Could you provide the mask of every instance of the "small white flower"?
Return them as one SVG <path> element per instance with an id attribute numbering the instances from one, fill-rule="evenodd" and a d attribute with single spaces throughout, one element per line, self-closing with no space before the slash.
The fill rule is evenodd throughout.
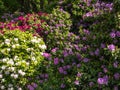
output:
<path id="1" fill-rule="evenodd" d="M 12 48 L 16 48 L 16 45 L 12 45 Z"/>
<path id="2" fill-rule="evenodd" d="M 2 66 L 1 69 L 4 70 L 5 70 L 6 66 Z"/>
<path id="3" fill-rule="evenodd" d="M 30 58 L 34 61 L 36 60 L 35 57 Z"/>
<path id="4" fill-rule="evenodd" d="M 46 49 L 47 48 L 46 45 L 39 45 L 39 48 Z"/>
<path id="5" fill-rule="evenodd" d="M 2 85 L 0 88 L 3 90 L 5 89 L 5 86 Z"/>
<path id="6" fill-rule="evenodd" d="M 38 39 L 36 38 L 38 37 L 34 36 L 35 39 Z"/>
<path id="7" fill-rule="evenodd" d="M 31 51 L 32 51 L 35 49 L 31 48 L 30 47 Z"/>
<path id="8" fill-rule="evenodd" d="M 3 76 L 4 75 L 0 74 L 0 78 L 3 78 Z"/>
<path id="9" fill-rule="evenodd" d="M 32 48 L 29 48 L 25 49 L 29 52 L 31 49 Z"/>
<path id="10" fill-rule="evenodd" d="M 19 47 L 21 45 L 17 44 L 15 45 Z"/>
<path id="11" fill-rule="evenodd" d="M 18 56 L 14 56 L 14 60 L 17 60 L 18 58 Z"/>
<path id="12" fill-rule="evenodd" d="M 45 53 L 41 52 L 39 53 L 42 55 Z"/>
<path id="13" fill-rule="evenodd" d="M 9 39 L 5 39 L 5 44 L 9 45 L 10 44 L 10 40 Z"/>
<path id="14" fill-rule="evenodd" d="M 12 72 L 11 77 L 14 77 L 14 74 Z"/>
<path id="15" fill-rule="evenodd" d="M 39 43 L 41 40 L 39 37 L 38 39 Z"/>
<path id="16" fill-rule="evenodd" d="M 21 75 L 24 76 L 25 74 L 25 72 L 22 72 Z"/>
<path id="17" fill-rule="evenodd" d="M 14 39 L 17 43 L 18 39 L 18 38 L 14 38 Z"/>
<path id="18" fill-rule="evenodd" d="M 8 60 L 5 58 L 3 58 L 2 61 L 5 62 Z"/>
<path id="19" fill-rule="evenodd" d="M 7 64 L 14 65 L 14 62 L 11 58 L 7 63 Z"/>
<path id="20" fill-rule="evenodd" d="M 22 64 L 20 63 L 22 62 L 18 62 L 14 64 L 17 65 L 17 66 Z"/>
<path id="21" fill-rule="evenodd" d="M 7 47 L 7 51 L 10 51 L 12 49 L 8 48 Z"/>
<path id="22" fill-rule="evenodd" d="M 29 62 L 26 62 L 27 67 L 29 64 Z"/>
<path id="23" fill-rule="evenodd" d="M 10 67 L 10 70 L 13 71 L 16 69 L 14 67 Z"/>
<path id="24" fill-rule="evenodd" d="M 36 39 L 32 39 L 31 41 L 32 43 L 36 43 Z"/>
<path id="25" fill-rule="evenodd" d="M 23 76 L 26 75 L 24 74 L 26 73 L 21 70 L 20 70 L 17 72 Z"/>
<path id="26" fill-rule="evenodd" d="M 11 87 L 14 85 L 10 84 L 7 86 Z"/>
<path id="27" fill-rule="evenodd" d="M 26 42 L 26 40 L 23 41 Z"/>
<path id="28" fill-rule="evenodd" d="M 18 90 L 22 90 L 22 88 L 18 88 Z"/>
<path id="29" fill-rule="evenodd" d="M 7 89 L 9 90 L 14 90 L 14 88 L 12 87 L 10 88 Z"/>
<path id="30" fill-rule="evenodd" d="M 18 75 L 16 74 L 13 76 L 16 80 L 18 77 Z"/>
<path id="31" fill-rule="evenodd" d="M 29 48 L 25 49 L 29 52 L 29 51 L 33 51 L 35 49 L 31 48 Z"/>
<path id="32" fill-rule="evenodd" d="M 27 62 L 23 60 L 20 62 L 25 63 Z"/>
<path id="33" fill-rule="evenodd" d="M 4 45 L 6 43 L 2 42 L 1 45 Z"/>

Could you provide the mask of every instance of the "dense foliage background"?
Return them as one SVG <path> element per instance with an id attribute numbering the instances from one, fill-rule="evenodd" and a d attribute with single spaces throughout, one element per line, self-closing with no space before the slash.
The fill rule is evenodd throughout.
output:
<path id="1" fill-rule="evenodd" d="M 120 90 L 120 28 L 120 0 L 1 0 L 0 3 L 0 81 L 0 89 L 4 90 L 8 89 L 9 90 L 61 90 L 61 89 L 68 90 Z M 17 62 L 24 63 L 15 65 L 12 63 L 19 63 Z M 28 62 L 30 64 L 27 66 Z"/>

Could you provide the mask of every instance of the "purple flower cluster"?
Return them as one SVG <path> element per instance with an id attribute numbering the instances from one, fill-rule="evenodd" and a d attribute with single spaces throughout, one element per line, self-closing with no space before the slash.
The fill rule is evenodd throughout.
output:
<path id="1" fill-rule="evenodd" d="M 108 78 L 109 80 L 108 76 L 104 76 L 103 78 L 98 78 L 97 82 L 99 83 L 97 84 L 103 85 L 107 85 L 108 83 Z"/>
<path id="2" fill-rule="evenodd" d="M 90 3 L 87 5 L 92 6 L 93 10 L 88 12 L 84 15 L 83 14 L 83 18 L 88 17 L 92 17 L 103 14 L 103 13 L 110 12 L 113 10 L 113 3 L 107 3 L 99 1 L 98 1 L 94 4 Z"/>
<path id="3" fill-rule="evenodd" d="M 111 39 L 112 38 L 114 38 L 118 37 L 119 39 L 120 35 L 120 31 L 112 31 L 110 34 Z"/>
<path id="4" fill-rule="evenodd" d="M 115 45 L 114 44 L 110 44 L 109 46 L 108 44 L 108 48 L 110 51 L 114 51 L 115 49 Z"/>
<path id="5" fill-rule="evenodd" d="M 31 83 L 30 85 L 27 85 L 27 88 L 30 90 L 34 90 L 39 86 L 35 83 Z"/>

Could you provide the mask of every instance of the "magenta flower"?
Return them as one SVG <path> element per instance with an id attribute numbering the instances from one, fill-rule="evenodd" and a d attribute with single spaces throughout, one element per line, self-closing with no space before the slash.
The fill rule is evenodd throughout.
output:
<path id="1" fill-rule="evenodd" d="M 38 81 L 41 83 L 43 83 L 43 80 Z"/>
<path id="2" fill-rule="evenodd" d="M 97 84 L 104 84 L 104 79 L 102 78 L 98 78 L 97 82 L 99 83 Z"/>
<path id="3" fill-rule="evenodd" d="M 79 80 L 77 80 L 75 81 L 74 82 L 75 85 L 79 85 Z"/>
<path id="4" fill-rule="evenodd" d="M 67 71 L 64 71 L 63 74 L 66 75 L 67 75 Z"/>
<path id="5" fill-rule="evenodd" d="M 35 83 L 32 83 L 32 85 L 35 89 L 36 88 L 39 86 Z"/>
<path id="6" fill-rule="evenodd" d="M 49 58 L 51 55 L 48 53 L 43 53 L 43 55 L 45 58 Z"/>
<path id="7" fill-rule="evenodd" d="M 114 76 L 115 80 L 119 80 L 120 78 L 120 74 L 119 73 L 115 73 Z"/>
<path id="8" fill-rule="evenodd" d="M 115 38 L 116 35 L 115 32 L 111 32 L 110 35 L 111 38 Z"/>
<path id="9" fill-rule="evenodd" d="M 44 77 L 47 78 L 50 76 L 48 74 L 44 74 Z"/>
<path id="10" fill-rule="evenodd" d="M 34 87 L 30 86 L 32 85 L 27 85 L 27 88 L 30 90 L 35 90 Z"/>
<path id="11" fill-rule="evenodd" d="M 17 20 L 24 21 L 24 17 L 22 16 L 21 16 L 17 18 L 19 19 Z"/>
<path id="12" fill-rule="evenodd" d="M 114 51 L 115 49 L 115 45 L 114 44 L 110 44 L 109 46 L 108 44 L 108 48 L 110 51 Z"/>
<path id="13" fill-rule="evenodd" d="M 68 56 L 68 52 L 66 51 L 63 52 L 64 57 L 67 57 Z"/>
<path id="14" fill-rule="evenodd" d="M 59 67 L 58 70 L 60 73 L 64 73 L 64 71 L 62 67 Z"/>
<path id="15" fill-rule="evenodd" d="M 117 68 L 118 66 L 118 61 L 115 61 L 113 64 L 114 68 Z"/>
<path id="16" fill-rule="evenodd" d="M 107 68 L 103 68 L 104 73 L 107 73 L 108 71 L 108 69 Z"/>
<path id="17" fill-rule="evenodd" d="M 94 82 L 89 82 L 89 86 L 92 87 L 94 84 Z"/>
<path id="18" fill-rule="evenodd" d="M 103 78 L 98 78 L 97 83 L 101 85 L 107 85 L 108 83 L 108 76 L 104 76 Z"/>
<path id="19" fill-rule="evenodd" d="M 88 35 L 90 34 L 90 31 L 85 29 L 84 28 L 83 32 Z"/>
<path id="20" fill-rule="evenodd" d="M 120 31 L 117 31 L 116 34 L 117 37 L 120 37 Z"/>
<path id="21" fill-rule="evenodd" d="M 84 62 L 88 62 L 90 60 L 88 58 L 84 58 L 83 61 Z"/>
<path id="22" fill-rule="evenodd" d="M 70 69 L 72 67 L 69 65 L 67 65 L 67 69 Z"/>
<path id="23" fill-rule="evenodd" d="M 63 88 L 65 88 L 65 84 L 62 83 L 60 87 Z"/>
<path id="24" fill-rule="evenodd" d="M 101 43 L 101 48 L 105 48 L 107 46 L 103 43 Z"/>
<path id="25" fill-rule="evenodd" d="M 57 65 L 59 63 L 59 59 L 58 58 L 54 58 L 54 65 Z"/>
<path id="26" fill-rule="evenodd" d="M 95 51 L 95 55 L 98 56 L 100 52 L 101 51 L 97 48 Z"/>
<path id="27" fill-rule="evenodd" d="M 82 75 L 79 71 L 77 74 L 77 77 L 81 77 Z"/>
<path id="28" fill-rule="evenodd" d="M 50 51 L 54 53 L 58 50 L 58 48 L 54 48 Z"/>

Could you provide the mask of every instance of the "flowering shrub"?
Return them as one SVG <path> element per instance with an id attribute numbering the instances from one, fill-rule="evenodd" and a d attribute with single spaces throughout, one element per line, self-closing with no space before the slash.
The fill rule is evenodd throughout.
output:
<path id="1" fill-rule="evenodd" d="M 40 64 L 43 60 L 44 59 L 42 55 L 46 48 L 46 46 L 43 41 L 42 38 L 34 36 L 31 34 L 27 32 L 23 32 L 19 30 L 7 30 L 3 33 L 5 34 L 0 34 L 0 68 L 0 80 L 1 78 L 0 84 L 0 88 L 3 90 L 7 89 L 14 90 L 12 89 L 17 89 L 21 90 L 21 89 L 25 88 L 26 84 L 29 83 L 28 77 L 32 77 L 31 78 L 36 75 L 36 74 L 40 72 L 36 70 L 40 67 Z"/>
<path id="2" fill-rule="evenodd" d="M 44 63 L 45 63 L 47 72 L 48 72 L 49 77 L 46 82 L 44 79 L 41 85 L 39 86 L 45 89 L 58 89 L 86 90 L 96 90 L 101 89 L 108 90 L 112 89 L 116 90 L 119 89 L 120 72 L 119 71 L 119 61 L 120 59 L 119 54 L 120 56 L 119 50 L 120 44 L 118 43 L 120 39 L 119 38 L 119 29 L 116 29 L 115 24 L 115 18 L 112 11 L 113 5 L 113 3 L 107 3 L 100 1 L 101 2 L 97 1 L 98 2 L 93 2 L 93 7 L 87 11 L 87 9 L 84 13 L 84 9 L 83 8 L 83 13 L 77 16 L 81 16 L 79 19 L 81 20 L 80 27 L 81 25 L 79 32 L 77 36 L 77 40 L 75 39 L 71 40 L 72 36 L 69 37 L 70 41 L 68 39 L 65 41 L 65 38 L 63 39 L 66 43 L 67 41 L 69 41 L 69 45 L 68 42 L 62 49 L 58 47 L 53 47 L 49 53 L 44 53 L 43 55 L 46 59 Z M 89 15 L 85 14 L 89 12 L 94 13 L 95 8 L 99 11 L 95 14 L 91 14 Z M 89 0 L 84 0 L 84 4 L 86 2 Z M 103 9 L 100 8 L 105 8 L 105 12 Z M 90 7 L 92 6 L 87 5 Z M 97 7 L 100 6 L 102 7 Z M 77 8 L 80 9 L 82 8 Z M 72 41 L 73 43 L 70 42 Z M 51 44 L 50 42 L 49 45 Z"/>
<path id="3" fill-rule="evenodd" d="M 119 14 L 119 10 L 114 10 L 119 8 L 117 5 L 120 3 L 109 0 L 73 0 L 75 1 L 67 0 L 61 0 L 58 2 L 59 8 L 53 9 L 52 13 L 48 14 L 40 12 L 36 14 L 28 14 L 24 16 L 20 16 L 10 21 L 11 22 L 0 23 L 1 35 L 2 39 L 1 40 L 1 47 L 0 52 L 1 61 L 0 65 L 4 65 L 1 68 L 0 77 L 3 78 L 1 83 L 0 81 L 0 85 L 5 85 L 7 87 L 13 87 L 9 84 L 11 80 L 13 85 L 16 85 L 13 83 L 19 83 L 15 89 L 19 87 L 31 90 L 37 89 L 39 90 L 43 89 L 44 90 L 62 90 L 60 89 L 69 90 L 112 90 L 110 89 L 116 90 L 120 89 L 119 79 L 120 81 L 120 70 L 119 72 L 120 66 L 119 64 L 120 60 L 120 41 Z M 26 35 L 22 36 L 19 34 L 14 31 L 15 35 L 10 36 L 12 31 L 8 31 L 7 36 L 6 31 L 2 32 L 6 29 L 14 30 L 19 29 L 22 31 L 26 31 Z M 36 37 L 35 33 L 38 33 L 42 37 L 46 44 L 46 47 L 43 42 L 43 44 L 38 45 L 38 41 L 34 39 L 42 40 Z M 29 60 L 32 64 L 32 60 L 34 61 L 32 68 L 30 65 L 28 69 L 26 66 L 28 64 L 23 64 L 25 60 Z M 15 67 L 12 63 L 17 63 L 22 61 L 22 65 Z M 6 76 L 8 75 L 4 72 L 11 70 L 9 74 L 10 74 L 8 78 Z M 42 48 L 46 48 L 47 45 L 47 50 L 43 53 Z M 29 36 L 29 33 L 32 33 L 35 37 Z M 42 60 L 44 55 L 44 61 L 39 63 Z M 35 62 L 36 57 L 39 62 Z M 13 38 L 19 37 L 18 40 Z M 4 90 L 4 86 L 0 87 Z M 3 80 L 4 78 L 10 81 Z M 34 54 L 31 52 L 35 50 Z M 37 43 L 34 46 L 33 43 Z M 4 38 L 2 36 L 6 35 Z M 16 53 L 17 57 L 14 55 Z M 6 65 L 8 67 L 3 67 Z M 54 2 L 57 4 L 57 1 Z M 10 49 L 7 48 L 10 46 Z M 20 45 L 22 45 L 20 49 Z M 30 47 L 30 49 L 26 48 Z M 18 58 L 16 62 L 16 58 Z M 30 39 L 35 38 L 32 40 Z M 18 45 L 17 40 L 19 43 Z M 32 55 L 33 57 L 29 56 Z M 9 62 L 6 61 L 9 60 Z M 39 50 L 38 47 L 39 46 Z"/>
<path id="4" fill-rule="evenodd" d="M 52 14 L 48 15 L 48 16 L 45 21 L 48 23 L 41 26 L 44 28 L 43 32 L 43 36 L 45 40 L 46 44 L 47 45 L 49 50 L 50 50 L 55 47 L 59 47 L 63 48 L 65 45 L 66 40 L 67 36 L 71 33 L 69 33 L 71 26 L 72 23 L 70 19 L 70 14 L 66 12 L 62 9 L 56 8 L 58 9 L 53 9 Z"/>
<path id="5" fill-rule="evenodd" d="M 17 12 L 13 14 L 8 13 L 4 13 L 1 17 L 1 20 L 5 22 L 13 20 L 20 16 L 26 15 L 22 12 Z"/>
<path id="6" fill-rule="evenodd" d="M 44 16 L 44 17 L 48 14 L 44 13 L 39 12 L 39 13 L 28 14 L 24 16 L 23 15 L 19 16 L 16 18 L 15 19 L 14 15 L 10 14 L 12 15 L 7 14 L 3 17 L 8 20 L 8 21 L 4 23 L 5 22 L 0 22 L 0 29 L 1 31 L 5 29 L 13 30 L 18 29 L 22 31 L 29 31 L 29 32 L 34 34 L 39 33 L 37 34 L 41 35 L 41 32 L 43 29 L 41 26 L 42 23 L 44 23 L 44 20 L 41 20 L 40 17 Z"/>

